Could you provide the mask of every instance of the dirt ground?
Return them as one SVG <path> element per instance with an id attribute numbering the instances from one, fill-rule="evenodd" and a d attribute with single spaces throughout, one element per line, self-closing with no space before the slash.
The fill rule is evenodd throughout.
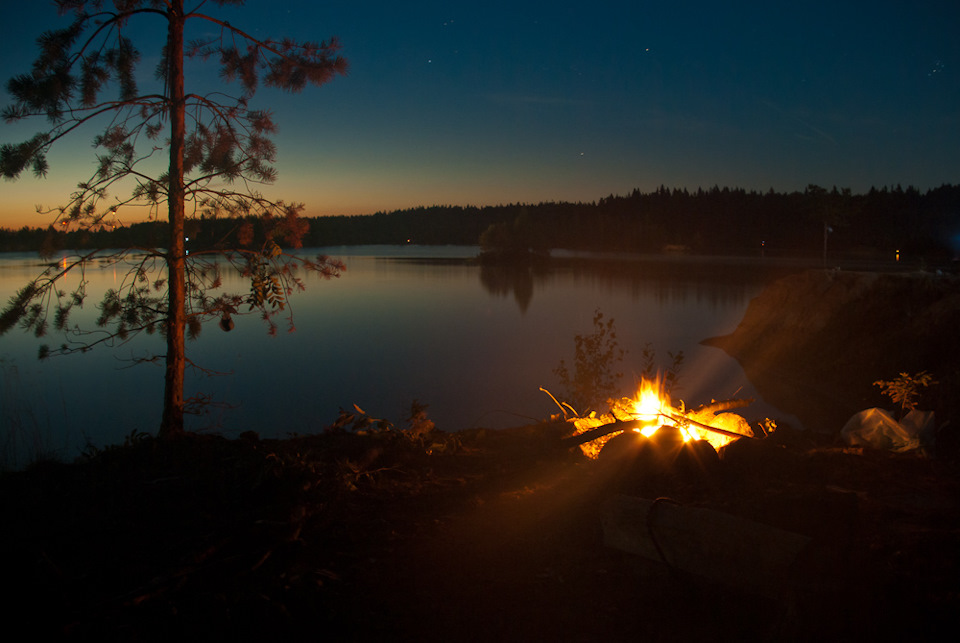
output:
<path id="1" fill-rule="evenodd" d="M 960 604 L 960 515 L 958 465 L 952 460 L 845 448 L 832 437 L 784 429 L 763 440 L 743 440 L 725 449 L 719 462 L 690 474 L 671 469 L 655 475 L 638 474 L 632 463 L 588 461 L 560 441 L 567 429 L 561 422 L 501 431 L 436 432 L 416 439 L 396 430 L 360 435 L 343 431 L 281 441 L 190 436 L 170 443 L 146 438 L 73 464 L 46 463 L 0 478 L 6 586 L 14 595 L 3 603 L 8 628 L 63 640 L 167 641 L 200 639 L 477 641 L 766 640 L 859 640 L 909 634 L 913 641 L 954 629 Z M 810 543 L 773 594 L 752 595 L 734 575 L 719 582 L 605 545 L 600 520 L 602 503 L 618 493 L 708 508 L 811 537 Z"/>

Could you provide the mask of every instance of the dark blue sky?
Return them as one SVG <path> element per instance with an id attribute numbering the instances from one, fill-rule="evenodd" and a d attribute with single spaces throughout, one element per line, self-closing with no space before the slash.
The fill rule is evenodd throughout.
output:
<path id="1" fill-rule="evenodd" d="M 279 127 L 280 179 L 271 191 L 290 200 L 306 202 L 309 215 L 366 213 L 418 205 L 594 200 L 638 188 L 733 186 L 759 190 L 800 191 L 809 183 L 866 191 L 872 186 L 913 185 L 921 189 L 960 182 L 960 5 L 956 2 L 678 2 L 598 1 L 568 5 L 554 2 L 362 2 L 319 3 L 312 0 L 250 0 L 245 8 L 226 11 L 231 23 L 260 35 L 322 40 L 336 34 L 351 65 L 350 74 L 296 96 L 261 91 L 254 104 L 274 110 Z M 18 224 L 35 203 L 57 204 L 92 165 L 91 132 L 64 146 L 45 183 L 29 177 L 4 185 L 0 225 Z M 31 42 L 56 16 L 40 2 L 4 2 L 4 37 L 0 46 L 2 78 L 27 70 L 35 52 Z M 14 141 L 43 123 L 25 128 L 2 126 L 0 141 Z M 197 93 L 212 88 L 210 76 L 194 74 L 186 80 Z M 205 13 L 225 13 L 207 2 Z M 156 55 L 144 44 L 144 59 Z"/>

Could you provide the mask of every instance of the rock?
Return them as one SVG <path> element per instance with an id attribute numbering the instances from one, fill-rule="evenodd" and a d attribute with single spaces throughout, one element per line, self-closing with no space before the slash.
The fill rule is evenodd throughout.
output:
<path id="1" fill-rule="evenodd" d="M 799 418 L 805 428 L 835 434 L 849 417 L 863 408 L 883 405 L 885 401 L 872 382 L 893 377 L 902 372 L 930 371 L 942 383 L 937 392 L 938 416 L 955 418 L 960 406 L 960 334 L 960 281 L 956 277 L 924 273 L 890 274 L 812 270 L 785 277 L 773 283 L 751 301 L 740 324 L 731 335 L 704 340 L 705 344 L 720 347 L 740 362 L 754 386 L 767 401 Z"/>

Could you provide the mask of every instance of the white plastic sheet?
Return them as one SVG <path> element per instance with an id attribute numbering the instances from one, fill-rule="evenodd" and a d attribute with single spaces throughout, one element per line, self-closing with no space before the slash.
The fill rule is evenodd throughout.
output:
<path id="1" fill-rule="evenodd" d="M 861 446 L 898 452 L 915 450 L 932 444 L 934 432 L 934 412 L 911 410 L 899 421 L 888 411 L 878 408 L 870 408 L 856 414 L 848 421 L 840 432 L 846 443 L 852 446 Z"/>

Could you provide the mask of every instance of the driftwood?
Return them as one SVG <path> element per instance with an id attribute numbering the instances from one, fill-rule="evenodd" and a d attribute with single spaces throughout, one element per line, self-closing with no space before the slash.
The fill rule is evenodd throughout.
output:
<path id="1" fill-rule="evenodd" d="M 788 583 L 792 564 L 811 539 L 806 536 L 790 532 L 718 511 L 681 505 L 666 499 L 654 500 L 618 495 L 605 502 L 602 508 L 602 527 L 606 546 L 662 562 L 682 571 L 757 594 L 779 597 Z"/>

